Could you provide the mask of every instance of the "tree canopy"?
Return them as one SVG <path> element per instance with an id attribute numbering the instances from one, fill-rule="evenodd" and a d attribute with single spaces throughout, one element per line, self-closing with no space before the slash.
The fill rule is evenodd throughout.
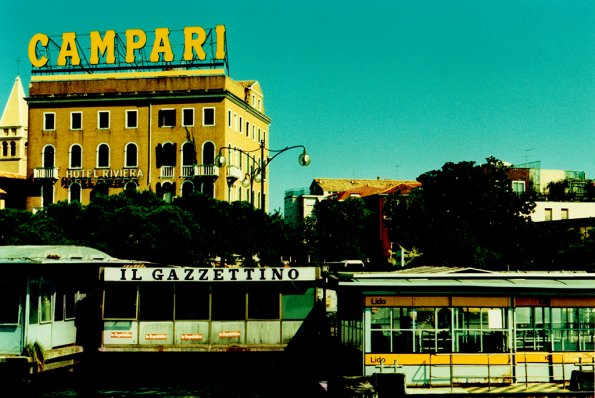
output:
<path id="1" fill-rule="evenodd" d="M 164 202 L 150 191 L 138 192 L 124 192 L 113 196 L 97 195 L 86 207 L 77 202 L 61 202 L 53 204 L 34 214 L 27 211 L 7 209 L 0 211 L 0 244 L 7 245 L 42 244 L 63 244 L 91 246 L 116 257 L 143 260 L 166 264 L 203 266 L 212 265 L 214 258 L 228 264 L 238 259 L 246 266 L 255 266 L 257 260 L 262 260 L 260 264 L 275 266 L 281 264 L 282 251 L 288 247 L 286 227 L 278 214 L 269 215 L 245 202 L 235 202 L 231 204 L 213 199 L 201 194 L 193 194 L 177 199 L 171 204 Z"/>
<path id="2" fill-rule="evenodd" d="M 417 248 L 423 255 L 418 259 L 425 263 L 490 268 L 498 268 L 510 263 L 522 252 L 523 239 L 534 203 L 528 193 L 520 196 L 513 192 L 503 164 L 495 158 L 488 158 L 486 164 L 478 165 L 474 162 L 446 163 L 441 169 L 427 172 L 418 177 L 421 187 L 413 191 L 406 202 L 395 197 L 388 209 L 394 240 L 406 248 Z"/>

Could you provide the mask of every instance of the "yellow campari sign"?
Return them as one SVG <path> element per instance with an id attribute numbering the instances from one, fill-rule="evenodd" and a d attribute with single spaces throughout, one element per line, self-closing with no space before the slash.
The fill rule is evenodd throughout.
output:
<path id="1" fill-rule="evenodd" d="M 148 59 L 151 63 L 204 61 L 211 57 L 216 60 L 226 60 L 225 25 L 219 25 L 212 29 L 205 29 L 198 26 L 184 27 L 182 35 L 183 46 L 176 54 L 177 49 L 172 46 L 173 41 L 170 36 L 172 32 L 167 28 L 158 28 L 149 34 L 140 29 L 129 29 L 122 33 L 116 33 L 113 29 L 103 32 L 93 31 L 86 35 L 78 35 L 73 32 L 63 32 L 60 39 L 56 40 L 43 33 L 37 33 L 31 38 L 28 48 L 28 55 L 33 68 L 43 68 L 49 66 L 83 66 L 134 64 L 147 61 L 143 56 L 145 48 L 149 44 L 150 54 Z M 55 46 L 59 49 L 56 60 L 50 59 L 50 46 Z M 88 41 L 87 45 L 80 44 L 82 36 Z M 83 48 L 88 48 L 88 52 L 83 52 Z"/>

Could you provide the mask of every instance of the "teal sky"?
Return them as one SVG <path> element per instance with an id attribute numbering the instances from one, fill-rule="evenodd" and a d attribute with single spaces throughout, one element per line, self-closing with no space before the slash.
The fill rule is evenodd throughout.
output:
<path id="1" fill-rule="evenodd" d="M 160 26 L 176 30 L 188 26 L 212 27 L 226 24 L 230 75 L 235 80 L 258 79 L 265 93 L 266 113 L 271 117 L 270 148 L 278 149 L 297 144 L 304 144 L 313 157 L 311 166 L 303 169 L 297 164 L 298 150 L 285 152 L 269 165 L 270 209 L 282 209 L 284 190 L 308 186 L 314 177 L 414 179 L 425 171 L 440 168 L 446 161 L 482 161 L 490 155 L 512 163 L 541 160 L 543 169 L 586 170 L 588 178 L 595 178 L 595 1 L 468 0 L 298 1 L 123 1 L 26 1 L 0 0 L 0 102 L 2 109 L 17 74 L 24 80 L 26 93 L 31 70 L 26 49 L 31 36 L 38 32 L 54 35 L 69 31 L 85 34 L 94 30 L 142 28 L 149 32 Z"/>

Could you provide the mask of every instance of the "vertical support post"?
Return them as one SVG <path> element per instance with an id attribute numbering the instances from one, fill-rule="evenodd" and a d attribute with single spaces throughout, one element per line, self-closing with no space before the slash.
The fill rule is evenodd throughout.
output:
<path id="1" fill-rule="evenodd" d="M 562 385 L 564 389 L 566 385 L 565 370 L 565 356 L 563 352 L 562 354 L 560 354 L 562 359 L 561 364 L 562 362 L 562 375 L 563 381 Z"/>
<path id="2" fill-rule="evenodd" d="M 265 199 L 264 188 L 265 183 L 266 173 L 267 162 L 265 161 L 264 154 L 265 143 L 264 139 L 260 141 L 261 157 L 261 163 L 260 167 L 261 179 L 261 190 L 260 194 L 261 202 L 261 209 L 266 213 Z"/>
<path id="3" fill-rule="evenodd" d="M 428 382 L 430 389 L 432 386 L 432 353 L 429 353 L 429 384 Z"/>
<path id="4" fill-rule="evenodd" d="M 528 389 L 529 387 L 529 366 L 527 363 L 527 353 L 525 353 L 525 389 Z"/>
<path id="5" fill-rule="evenodd" d="M 453 356 L 452 352 L 449 356 L 450 360 L 450 387 L 451 391 L 453 390 L 454 382 L 454 377 L 453 360 Z"/>
<path id="6" fill-rule="evenodd" d="M 487 357 L 487 365 L 488 383 L 488 391 L 492 390 L 491 389 L 491 369 L 490 358 L 491 356 L 488 352 Z"/>

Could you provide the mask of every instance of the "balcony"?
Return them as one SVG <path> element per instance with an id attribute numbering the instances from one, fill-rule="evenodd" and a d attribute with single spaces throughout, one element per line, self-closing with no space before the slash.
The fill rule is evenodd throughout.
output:
<path id="1" fill-rule="evenodd" d="M 162 166 L 160 169 L 160 178 L 173 178 L 174 176 L 174 171 L 175 167 L 173 166 Z"/>
<path id="2" fill-rule="evenodd" d="M 181 177 L 184 178 L 191 178 L 195 176 L 195 166 L 193 165 L 183 165 L 181 171 Z"/>
<path id="3" fill-rule="evenodd" d="M 33 176 L 34 180 L 43 179 L 50 179 L 57 180 L 58 178 L 58 168 L 56 167 L 41 167 L 39 168 L 34 168 L 34 172 Z"/>
<path id="4" fill-rule="evenodd" d="M 243 173 L 241 169 L 237 166 L 233 165 L 228 165 L 226 170 L 227 174 L 227 180 L 231 182 L 233 182 L 243 177 Z"/>
<path id="5" fill-rule="evenodd" d="M 203 164 L 201 165 L 196 165 L 195 168 L 195 176 L 198 177 L 207 177 L 214 178 L 214 179 L 218 178 L 220 173 L 219 171 L 219 167 L 213 164 Z"/>

